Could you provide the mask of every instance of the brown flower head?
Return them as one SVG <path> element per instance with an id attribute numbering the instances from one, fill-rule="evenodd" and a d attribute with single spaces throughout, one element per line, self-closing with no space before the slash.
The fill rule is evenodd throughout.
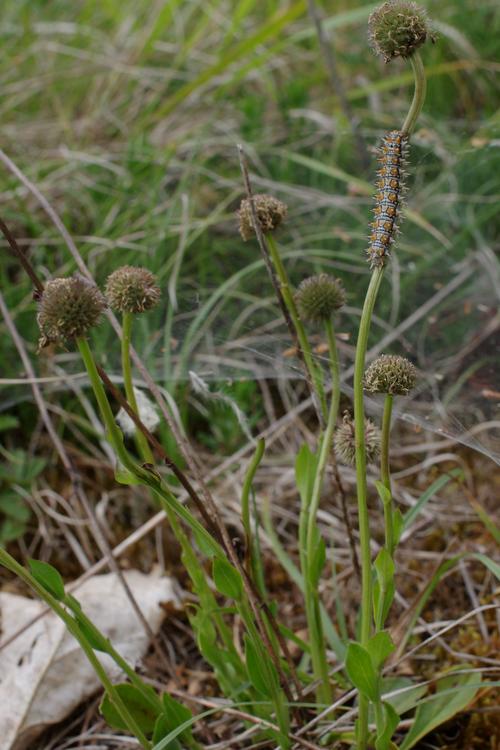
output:
<path id="1" fill-rule="evenodd" d="M 374 393 L 382 393 L 394 395 L 406 395 L 415 387 L 417 376 L 417 371 L 414 365 L 407 359 L 403 356 L 382 354 L 366 369 L 364 380 L 364 386 L 367 391 Z"/>
<path id="2" fill-rule="evenodd" d="M 287 212 L 287 206 L 282 201 L 267 194 L 259 194 L 253 196 L 253 201 L 257 218 L 263 233 L 268 233 L 274 231 L 282 222 L 286 216 Z M 240 207 L 237 213 L 239 221 L 239 230 L 243 240 L 247 241 L 253 237 L 254 233 L 250 200 L 246 198 L 241 201 Z"/>
<path id="3" fill-rule="evenodd" d="M 347 412 L 344 415 L 342 425 L 337 429 L 334 441 L 334 447 L 336 455 L 341 462 L 351 465 L 355 465 L 356 456 L 355 437 L 355 425 L 354 421 Z M 370 419 L 365 418 L 365 439 L 366 459 L 367 463 L 374 463 L 380 455 L 381 435 L 380 431 Z"/>
<path id="4" fill-rule="evenodd" d="M 115 271 L 108 277 L 105 290 L 110 306 L 121 313 L 142 313 L 155 307 L 160 300 L 161 292 L 155 277 L 149 270 L 140 267 L 122 266 Z"/>
<path id="5" fill-rule="evenodd" d="M 39 343 L 40 348 L 50 343 L 63 343 L 86 336 L 90 328 L 97 324 L 101 314 L 107 305 L 104 297 L 96 285 L 79 275 L 67 278 L 58 278 L 48 281 L 38 304 L 37 321 L 40 329 L 41 337 Z"/>

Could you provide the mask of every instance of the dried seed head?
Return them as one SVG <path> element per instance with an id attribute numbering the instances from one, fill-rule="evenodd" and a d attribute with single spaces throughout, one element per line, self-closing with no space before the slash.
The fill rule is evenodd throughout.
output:
<path id="1" fill-rule="evenodd" d="M 351 465 L 355 465 L 356 454 L 355 441 L 355 423 L 347 411 L 343 417 L 342 425 L 337 429 L 334 441 L 334 449 L 339 460 L 344 463 Z M 370 419 L 365 418 L 365 441 L 366 459 L 367 463 L 374 463 L 380 455 L 381 435 L 380 431 Z"/>
<path id="2" fill-rule="evenodd" d="M 106 306 L 106 300 L 96 285 L 79 275 L 68 278 L 56 278 L 48 282 L 39 301 L 37 320 L 41 334 L 39 345 L 40 349 L 50 343 L 63 343 L 86 336 L 90 328 L 97 324 L 101 314 Z"/>
<path id="3" fill-rule="evenodd" d="M 287 206 L 282 201 L 267 194 L 259 194 L 252 197 L 257 217 L 263 233 L 268 233 L 275 230 L 282 222 L 286 216 L 287 212 Z M 237 213 L 239 221 L 239 230 L 243 240 L 247 241 L 252 238 L 254 234 L 251 205 L 249 199 L 243 199 Z"/>
<path id="4" fill-rule="evenodd" d="M 154 275 L 148 270 L 140 267 L 122 266 L 112 273 L 108 278 L 106 284 L 106 295 L 110 305 L 114 309 L 123 313 L 142 313 L 156 306 L 160 299 L 161 292 Z"/>
<path id="5" fill-rule="evenodd" d="M 375 52 L 383 57 L 386 63 L 395 57 L 409 58 L 429 37 L 434 42 L 434 36 L 430 28 L 426 10 L 414 2 L 408 2 L 404 0 L 389 0 L 376 9 L 370 16 L 368 24 L 370 44 Z"/>
<path id="6" fill-rule="evenodd" d="M 326 273 L 321 273 L 303 280 L 299 286 L 295 297 L 297 306 L 301 317 L 312 322 L 322 322 L 330 319 L 336 310 L 340 309 L 345 304 L 346 294 L 341 281 Z"/>
<path id="7" fill-rule="evenodd" d="M 417 371 L 413 364 L 407 359 L 401 356 L 383 354 L 378 357 L 366 370 L 364 378 L 364 386 L 367 391 L 374 393 L 382 393 L 394 395 L 406 395 L 415 387 L 417 376 Z"/>

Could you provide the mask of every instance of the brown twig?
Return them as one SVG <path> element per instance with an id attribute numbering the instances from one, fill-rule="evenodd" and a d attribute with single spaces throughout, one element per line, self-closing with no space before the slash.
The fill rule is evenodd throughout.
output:
<path id="1" fill-rule="evenodd" d="M 34 270 L 26 255 L 18 245 L 14 237 L 4 222 L 0 217 L 0 229 L 12 250 L 23 267 L 23 268 L 31 280 L 38 294 L 42 294 L 44 290 L 43 284 Z"/>
<path id="2" fill-rule="evenodd" d="M 347 532 L 351 554 L 352 563 L 356 575 L 359 581 L 361 581 L 361 572 L 356 548 L 356 544 L 345 491 L 341 478 L 336 459 L 334 454 L 331 454 L 330 465 L 333 471 L 335 481 L 340 498 L 340 503 L 345 527 Z"/>

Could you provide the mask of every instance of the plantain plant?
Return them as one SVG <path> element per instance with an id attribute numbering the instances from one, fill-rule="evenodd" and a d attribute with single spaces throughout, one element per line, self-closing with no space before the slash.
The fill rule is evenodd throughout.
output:
<path id="1" fill-rule="evenodd" d="M 272 195 L 252 195 L 247 171 L 243 170 L 247 192 L 238 212 L 242 239 L 257 239 L 300 360 L 319 422 L 319 435 L 315 449 L 303 444 L 296 457 L 296 484 L 301 503 L 298 531 L 298 567 L 289 557 L 276 536 L 268 510 L 264 509 L 262 520 L 278 558 L 302 593 L 308 640 L 298 639 L 280 620 L 277 605 L 269 598 L 251 504 L 253 480 L 266 448 L 259 440 L 242 486 L 241 508 L 244 549 L 242 556 L 234 546 L 208 487 L 184 471 L 165 451 L 144 424 L 133 384 L 131 353 L 135 318 L 159 304 L 161 293 L 154 276 L 146 269 L 126 265 L 113 272 L 105 284 L 105 296 L 93 282 L 80 276 L 54 279 L 39 287 L 38 318 L 41 345 L 75 346 L 82 357 L 109 442 L 116 455 L 116 481 L 146 487 L 165 513 L 180 550 L 197 602 L 186 609 L 200 653 L 210 666 L 221 692 L 233 708 L 243 708 L 259 727 L 260 738 L 267 747 L 314 746 L 302 734 L 311 709 L 326 726 L 335 724 L 337 699 L 350 700 L 356 728 L 328 732 L 322 744 L 333 748 L 344 742 L 360 750 L 410 750 L 424 734 L 468 704 L 482 683 L 479 674 L 451 673 L 439 681 L 432 696 L 406 680 L 395 681 L 384 673 L 388 658 L 407 643 L 395 644 L 385 626 L 395 593 L 395 555 L 401 535 L 414 518 L 414 511 L 404 516 L 393 502 L 390 469 L 390 437 L 393 401 L 406 396 L 415 386 L 418 374 L 412 363 L 398 355 L 382 355 L 366 369 L 367 341 L 376 300 L 395 239 L 401 209 L 407 147 L 425 99 L 425 76 L 419 49 L 432 35 L 425 11 L 412 2 L 385 2 L 370 18 L 370 36 L 374 50 L 388 61 L 397 56 L 409 60 L 415 76 L 415 95 L 401 128 L 384 135 L 380 149 L 374 213 L 367 256 L 371 274 L 359 327 L 354 371 L 354 416 L 339 416 L 341 366 L 334 324 L 347 295 L 341 281 L 323 272 L 304 280 L 294 291 L 276 240 L 276 231 L 286 217 L 287 207 Z M 31 559 L 28 570 L 0 547 L 0 563 L 22 579 L 59 616 L 84 651 L 106 691 L 100 709 L 110 726 L 130 732 L 145 750 L 201 748 L 193 726 L 212 711 L 196 715 L 166 692 L 156 691 L 141 678 L 85 614 L 77 599 L 66 592 L 61 575 L 49 564 Z M 357 639 L 349 640 L 342 602 L 338 602 L 334 619 L 321 600 L 320 586 L 328 555 L 317 519 L 327 468 L 338 474 L 337 461 L 356 465 L 361 596 Z M 90 334 L 108 305 L 122 317 L 121 357 L 124 393 L 118 392 L 94 358 Z M 366 464 L 380 461 L 380 476 L 376 484 L 384 520 L 385 540 L 376 558 L 372 559 Z M 385 396 L 381 427 L 365 416 L 364 391 Z M 134 444 L 127 444 L 113 414 L 110 397 L 118 401 L 134 426 Z M 315 358 L 310 332 L 319 328 L 327 341 L 329 369 L 325 372 Z M 113 685 L 99 659 L 99 653 L 109 654 L 128 681 Z M 412 727 L 398 746 L 395 738 L 402 714 L 415 710 Z M 459 558 L 452 559 L 436 572 L 421 600 L 421 607 L 441 578 Z M 233 624 L 237 618 L 244 630 L 243 643 L 235 644 Z M 499 567 L 485 556 L 475 555 L 497 576 Z M 300 662 L 290 654 L 290 639 L 300 648 Z M 419 509 L 442 483 L 423 494 Z M 179 502 L 179 487 L 187 494 L 188 503 Z M 355 569 L 358 555 L 350 530 Z"/>

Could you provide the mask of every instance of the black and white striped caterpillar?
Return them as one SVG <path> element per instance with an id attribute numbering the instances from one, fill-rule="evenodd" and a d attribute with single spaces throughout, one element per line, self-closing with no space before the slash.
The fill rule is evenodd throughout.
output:
<path id="1" fill-rule="evenodd" d="M 391 131 L 383 138 L 379 153 L 380 168 L 377 173 L 378 177 L 376 184 L 378 191 L 375 197 L 375 205 L 374 210 L 375 218 L 371 225 L 370 243 L 367 252 L 371 268 L 384 266 L 389 255 L 390 247 L 394 241 L 398 228 L 396 223 L 400 212 L 404 187 L 404 166 L 406 158 L 408 139 L 406 135 L 399 131 Z"/>

